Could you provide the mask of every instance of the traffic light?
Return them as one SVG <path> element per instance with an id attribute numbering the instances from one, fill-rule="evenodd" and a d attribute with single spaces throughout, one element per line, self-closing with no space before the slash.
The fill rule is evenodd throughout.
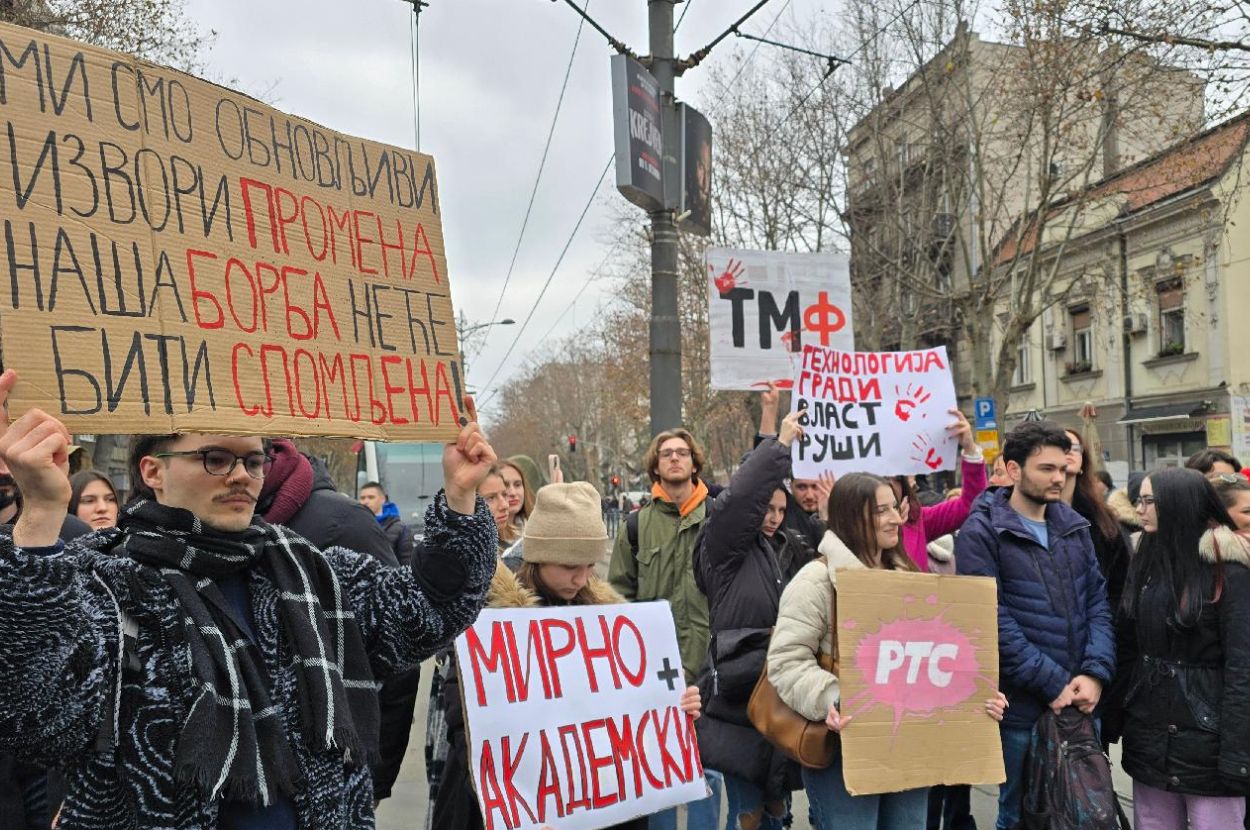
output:
<path id="1" fill-rule="evenodd" d="M 577 439 L 576 435 L 568 435 L 568 447 L 570 453 L 575 453 L 577 446 Z"/>

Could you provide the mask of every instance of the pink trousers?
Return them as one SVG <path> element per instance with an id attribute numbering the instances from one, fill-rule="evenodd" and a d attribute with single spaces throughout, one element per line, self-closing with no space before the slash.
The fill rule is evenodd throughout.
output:
<path id="1" fill-rule="evenodd" d="M 1246 798 L 1241 796 L 1224 797 L 1180 794 L 1151 787 L 1135 781 L 1133 785 L 1134 807 L 1134 827 L 1138 830 L 1217 830 L 1235 830 L 1242 827 L 1246 813 Z"/>

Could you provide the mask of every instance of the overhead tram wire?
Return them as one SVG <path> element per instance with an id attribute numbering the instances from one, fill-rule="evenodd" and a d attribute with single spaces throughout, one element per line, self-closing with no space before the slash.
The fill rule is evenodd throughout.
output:
<path id="1" fill-rule="evenodd" d="M 489 390 L 510 357 L 533 317 L 539 305 L 560 267 L 596 197 L 614 161 L 614 156 L 609 158 L 600 175 L 594 188 L 543 286 L 509 347 L 496 369 L 482 389 L 480 395 Z M 497 392 L 493 392 L 481 402 L 483 406 L 496 396 Z"/>
<path id="2" fill-rule="evenodd" d="M 887 23 L 877 29 L 854 50 L 843 59 L 837 59 L 842 63 L 850 63 L 853 58 L 880 36 L 903 16 L 920 4 L 921 0 L 913 0 L 909 4 L 900 9 Z M 803 96 L 778 124 L 772 128 L 762 143 L 766 146 L 770 143 L 775 135 L 807 102 L 832 74 L 832 69 L 823 75 Z"/>
<path id="3" fill-rule="evenodd" d="M 569 0 L 564 0 L 567 4 L 579 13 L 583 20 L 590 23 L 617 51 L 638 58 L 624 44 L 612 36 L 597 23 Z M 766 4 L 769 0 L 761 0 L 737 21 L 733 26 L 702 50 L 706 53 L 751 16 Z M 557 318 L 553 325 L 539 340 L 535 345 L 540 345 L 547 340 L 558 324 L 576 303 L 590 283 L 586 281 L 572 301 Z M 511 354 L 525 328 L 524 324 L 515 337 L 504 358 L 483 388 L 483 392 L 488 390 L 506 361 Z M 791 4 L 792 0 L 786 0 L 763 33 L 765 38 L 776 25 L 782 15 Z M 760 44 L 756 43 L 736 74 L 734 80 L 738 77 L 755 56 Z M 615 156 L 610 156 L 604 171 L 597 183 L 591 197 L 591 202 L 601 186 L 603 178 L 612 164 Z M 674 32 L 679 28 L 693 0 L 686 0 L 687 4 L 682 14 L 674 28 Z M 482 402 L 482 404 L 488 403 L 498 392 L 491 392 Z M 527 316 L 526 323 L 533 314 L 538 301 Z M 584 209 L 582 216 L 578 221 L 578 227 L 586 213 Z M 572 235 L 565 247 L 565 252 L 572 240 Z M 547 282 L 549 284 L 555 272 L 553 271 Z M 577 233 L 577 226 L 575 226 L 573 233 Z M 563 260 L 563 251 L 559 259 Z M 545 284 L 543 291 L 545 294 L 546 288 Z M 587 203 L 587 210 L 591 204 Z M 479 354 L 482 347 L 478 347 Z M 542 294 L 537 298 L 541 300 Z"/>
<path id="4" fill-rule="evenodd" d="M 519 234 L 498 300 L 494 309 L 488 319 L 493 320 L 497 319 L 515 267 L 532 212 L 538 190 L 548 157 L 558 119 L 566 92 L 585 21 L 590 19 L 584 15 L 578 26 L 555 109 L 550 126 Z M 475 360 L 479 356 L 484 345 L 479 345 L 471 359 Z M 585 5 L 588 9 L 591 0 L 586 0 Z"/>
<path id="5" fill-rule="evenodd" d="M 682 24 L 694 0 L 685 0 L 685 6 L 675 25 L 673 30 L 675 34 Z"/>

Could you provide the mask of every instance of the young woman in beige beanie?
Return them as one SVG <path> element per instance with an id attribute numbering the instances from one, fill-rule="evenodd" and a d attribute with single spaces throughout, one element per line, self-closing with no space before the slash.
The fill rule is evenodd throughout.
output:
<path id="1" fill-rule="evenodd" d="M 620 604 L 626 602 L 607 582 L 594 575 L 594 567 L 607 553 L 608 537 L 602 515 L 601 498 L 597 490 L 587 482 L 549 484 L 537 492 L 533 511 L 524 527 L 521 549 L 523 562 L 515 575 L 502 562 L 497 566 L 487 598 L 487 608 L 511 608 Z M 434 827 L 461 830 L 480 830 L 483 824 L 468 765 L 469 757 L 458 674 L 454 662 L 444 688 L 447 704 L 447 728 L 451 746 L 436 800 L 432 806 Z M 681 696 L 680 708 L 698 718 L 701 710 L 701 699 L 696 686 L 689 686 Z M 614 826 L 616 830 L 646 830 L 646 816 Z"/>

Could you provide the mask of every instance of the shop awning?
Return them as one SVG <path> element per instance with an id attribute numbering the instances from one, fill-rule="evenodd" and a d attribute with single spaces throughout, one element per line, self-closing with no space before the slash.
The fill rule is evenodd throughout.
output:
<path id="1" fill-rule="evenodd" d="M 1155 422 L 1193 417 L 1204 414 L 1207 410 L 1200 405 L 1196 407 L 1192 404 L 1171 404 L 1149 407 L 1144 407 L 1127 412 L 1117 423 L 1128 425 Z"/>

